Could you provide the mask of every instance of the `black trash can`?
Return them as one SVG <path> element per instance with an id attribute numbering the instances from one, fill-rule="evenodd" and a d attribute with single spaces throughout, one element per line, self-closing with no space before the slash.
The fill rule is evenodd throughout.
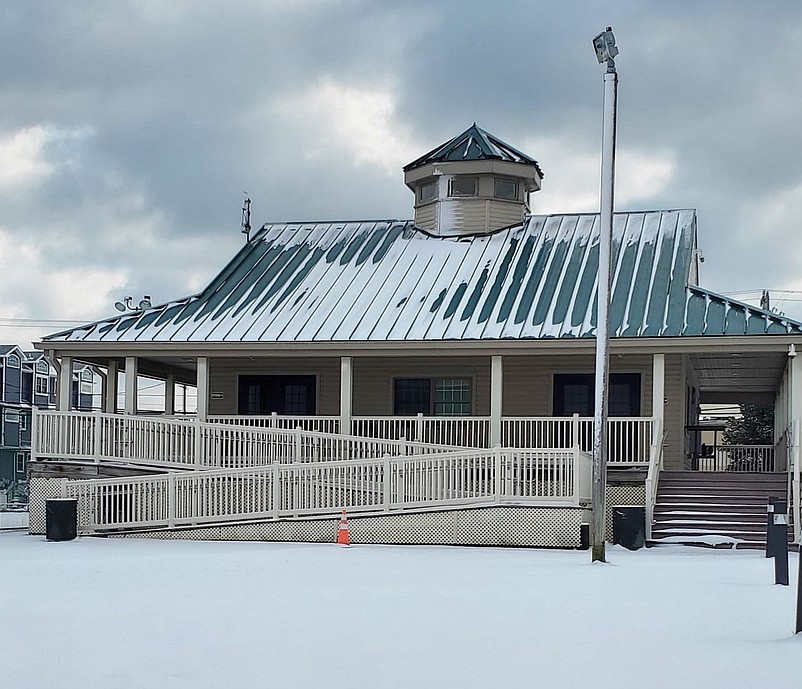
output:
<path id="1" fill-rule="evenodd" d="M 613 513 L 613 543 L 621 545 L 630 550 L 636 550 L 645 546 L 645 506 L 616 505 L 612 507 Z"/>
<path id="2" fill-rule="evenodd" d="M 77 537 L 77 498 L 59 498 L 57 499 L 47 499 L 46 504 L 46 540 L 51 541 L 63 541 L 72 540 Z"/>

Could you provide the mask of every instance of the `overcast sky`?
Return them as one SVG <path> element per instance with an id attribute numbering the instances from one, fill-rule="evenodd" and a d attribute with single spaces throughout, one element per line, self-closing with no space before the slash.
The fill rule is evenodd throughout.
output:
<path id="1" fill-rule="evenodd" d="M 0 318 L 0 341 L 24 344 L 63 327 L 58 321 L 87 321 L 115 314 L 113 303 L 125 295 L 151 295 L 155 304 L 198 291 L 244 241 L 239 228 L 243 190 L 253 199 L 253 227 L 273 220 L 411 219 L 413 197 L 402 181 L 401 166 L 476 123 L 538 160 L 545 174 L 543 190 L 533 197 L 534 213 L 597 211 L 603 68 L 597 64 L 590 41 L 609 23 L 622 50 L 617 62 L 620 78 L 616 210 L 697 208 L 699 241 L 705 257 L 700 282 L 705 287 L 754 302 L 761 289 L 772 289 L 772 306 L 802 319 L 802 294 L 781 290 L 802 290 L 802 127 L 802 1 L 681 0 L 549 1 L 400 0 L 72 1 L 3 0 L 0 4 Z"/>

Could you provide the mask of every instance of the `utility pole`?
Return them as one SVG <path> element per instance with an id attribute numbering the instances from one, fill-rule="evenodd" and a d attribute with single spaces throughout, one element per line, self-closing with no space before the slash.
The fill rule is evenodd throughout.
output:
<path id="1" fill-rule="evenodd" d="M 594 38 L 593 42 L 598 62 L 607 66 L 604 76 L 604 100 L 601 169 L 600 202 L 600 234 L 597 297 L 597 328 L 595 358 L 595 369 L 592 502 L 593 516 L 591 539 L 592 561 L 605 562 L 607 443 L 609 344 L 609 310 L 611 286 L 610 281 L 614 188 L 617 91 L 617 75 L 614 59 L 619 53 L 611 27 L 607 29 Z"/>

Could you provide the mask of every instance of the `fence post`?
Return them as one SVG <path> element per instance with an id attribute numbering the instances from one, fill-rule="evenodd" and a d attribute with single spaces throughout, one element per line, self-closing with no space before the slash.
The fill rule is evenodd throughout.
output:
<path id="1" fill-rule="evenodd" d="M 502 465 L 501 456 L 501 449 L 500 445 L 496 445 L 493 449 L 494 481 L 494 493 L 493 500 L 495 503 L 499 503 L 501 498 L 501 484 L 502 478 L 501 469 Z"/>
<path id="2" fill-rule="evenodd" d="M 579 414 L 574 413 L 572 417 L 571 425 L 572 447 L 580 447 L 581 440 L 580 439 L 580 429 Z"/>
<path id="3" fill-rule="evenodd" d="M 273 497 L 273 518 L 278 519 L 279 515 L 281 498 L 280 481 L 280 461 L 274 461 L 272 465 Z"/>
<path id="4" fill-rule="evenodd" d="M 273 411 L 275 412 L 272 412 L 269 421 L 269 426 L 272 428 L 277 428 L 277 412 Z"/>
<path id="5" fill-rule="evenodd" d="M 168 528 L 175 528 L 176 497 L 175 472 L 169 470 L 168 475 L 167 506 L 167 512 Z"/>
<path id="6" fill-rule="evenodd" d="M 203 441 L 201 424 L 200 419 L 196 419 L 194 430 L 195 435 L 194 442 L 195 457 L 194 459 L 195 469 L 199 470 L 202 464 L 201 460 Z"/>
<path id="7" fill-rule="evenodd" d="M 581 475 L 582 467 L 580 463 L 581 454 L 578 443 L 574 442 L 572 449 L 572 455 L 573 465 L 572 469 L 573 473 L 573 491 L 574 489 L 573 504 L 578 507 L 580 503 L 581 483 Z"/>
<path id="8" fill-rule="evenodd" d="M 301 449 L 302 437 L 302 430 L 300 426 L 296 426 L 294 430 L 294 447 L 293 454 L 294 462 L 299 463 L 302 459 Z"/>
<path id="9" fill-rule="evenodd" d="M 382 459 L 383 473 L 383 508 L 386 513 L 390 511 L 391 497 L 390 499 L 391 483 L 391 464 L 389 455 L 385 454 Z"/>
<path id="10" fill-rule="evenodd" d="M 406 438 L 402 435 L 399 442 L 399 456 L 407 456 L 407 443 Z"/>
<path id="11" fill-rule="evenodd" d="M 414 440 L 418 442 L 423 442 L 423 425 L 424 421 L 423 418 L 423 414 L 419 412 L 416 417 L 415 430 L 415 436 Z"/>
<path id="12" fill-rule="evenodd" d="M 102 416 L 100 412 L 95 412 L 94 417 L 94 421 L 95 425 L 94 430 L 94 449 L 93 447 L 94 462 L 97 466 L 100 462 L 100 458 L 102 449 L 102 434 L 103 436 Z"/>
<path id="13" fill-rule="evenodd" d="M 63 477 L 60 481 L 60 497 L 64 498 L 68 497 L 67 492 L 67 485 L 69 479 Z"/>

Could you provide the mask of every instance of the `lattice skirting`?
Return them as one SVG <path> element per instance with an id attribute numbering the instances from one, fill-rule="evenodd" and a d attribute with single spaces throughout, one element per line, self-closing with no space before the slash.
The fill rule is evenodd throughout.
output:
<path id="1" fill-rule="evenodd" d="M 587 522 L 586 509 L 569 508 L 493 507 L 471 509 L 348 518 L 351 542 L 355 544 L 402 544 L 553 547 L 558 548 L 578 548 L 580 544 L 580 524 Z M 308 542 L 335 542 L 339 519 L 327 519 L 313 520 L 266 522 L 193 528 L 170 531 L 154 531 L 131 534 L 118 534 L 113 537 L 212 540 L 252 540 Z"/>
<path id="2" fill-rule="evenodd" d="M 589 521 L 590 511 L 578 508 L 490 507 L 348 518 L 352 543 L 379 544 L 409 544 L 548 547 L 563 548 L 576 548 L 580 546 L 581 524 Z M 125 534 L 114 534 L 113 537 L 212 540 L 252 540 L 306 542 L 333 542 L 336 537 L 338 519 L 327 518 L 286 521 L 271 521 L 178 529 L 173 531 L 159 530 Z M 43 535 L 46 529 L 45 508 L 47 499 L 60 496 L 62 478 L 31 477 L 29 508 L 30 515 L 29 533 Z M 608 488 L 608 505 L 611 498 L 611 491 L 617 488 Z M 617 494 L 615 500 L 620 504 L 624 498 Z"/>
<path id="3" fill-rule="evenodd" d="M 614 505 L 645 505 L 646 501 L 645 485 L 633 485 L 611 486 L 608 485 L 606 489 L 606 541 L 613 542 L 613 518 L 612 509 Z"/>
<path id="4" fill-rule="evenodd" d="M 29 534 L 44 535 L 46 532 L 46 500 L 50 498 L 56 498 L 61 496 L 61 484 L 64 479 L 58 478 L 35 477 L 35 476 L 30 478 L 29 487 Z"/>

